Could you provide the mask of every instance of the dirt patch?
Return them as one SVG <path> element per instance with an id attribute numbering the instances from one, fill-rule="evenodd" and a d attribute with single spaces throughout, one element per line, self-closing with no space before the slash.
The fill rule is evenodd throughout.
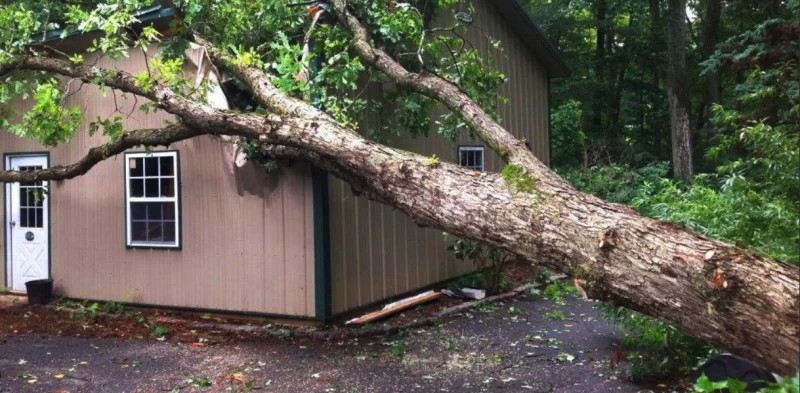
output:
<path id="1" fill-rule="evenodd" d="M 202 346 L 236 342 L 271 335 L 290 334 L 297 326 L 274 324 L 269 319 L 229 317 L 202 313 L 176 312 L 160 309 L 126 308 L 120 305 L 59 300 L 54 305 L 42 306 L 29 306 L 25 297 L 14 295 L 0 295 L 0 335 L 49 335 L 62 336 L 135 339 L 156 339 Z M 391 326 L 402 326 L 437 315 L 443 310 L 459 304 L 465 300 L 443 297 L 435 301 L 416 307 L 382 320 L 377 324 Z M 513 288 L 531 281 L 534 276 L 535 267 L 523 263 L 510 266 L 508 277 L 508 288 Z M 110 306 L 117 306 L 112 313 L 107 312 Z M 264 326 L 277 326 L 277 329 L 267 330 Z"/>
<path id="2" fill-rule="evenodd" d="M 58 302 L 54 305 L 42 306 L 29 306 L 24 297 L 9 295 L 0 295 L 0 336 L 27 335 L 46 335 L 82 337 L 165 340 L 202 346 L 234 341 L 245 338 L 244 334 L 212 327 L 218 324 L 234 324 L 242 326 L 248 326 L 253 321 L 245 321 L 189 315 L 158 310 L 120 310 L 115 314 L 104 313 L 98 304 L 86 302 Z M 196 329 L 200 320 L 211 327 L 204 329 Z"/>

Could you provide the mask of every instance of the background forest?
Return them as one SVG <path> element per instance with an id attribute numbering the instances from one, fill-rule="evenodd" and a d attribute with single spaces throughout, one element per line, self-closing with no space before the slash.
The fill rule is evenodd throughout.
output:
<path id="1" fill-rule="evenodd" d="M 593 0 L 525 0 L 532 15 L 565 56 L 573 75 L 554 83 L 552 91 L 552 162 L 557 171 L 583 190 L 615 202 L 628 203 L 647 215 L 681 224 L 713 237 L 728 240 L 794 264 L 800 263 L 800 73 L 800 0 Z M 713 352 L 669 326 L 629 311 L 609 308 L 608 313 L 626 328 L 634 379 L 658 379 L 688 371 Z"/>

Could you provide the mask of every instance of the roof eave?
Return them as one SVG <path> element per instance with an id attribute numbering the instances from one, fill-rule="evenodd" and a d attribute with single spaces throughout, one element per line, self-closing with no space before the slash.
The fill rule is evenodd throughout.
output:
<path id="1" fill-rule="evenodd" d="M 498 12 L 509 24 L 517 33 L 525 43 L 534 53 L 538 55 L 538 59 L 544 66 L 547 70 L 550 78 L 568 77 L 572 72 L 567 65 L 561 53 L 549 39 L 544 34 L 532 18 L 530 14 L 518 0 L 493 0 L 488 3 L 494 4 Z"/>
<path id="2" fill-rule="evenodd" d="M 143 9 L 135 13 L 134 15 L 138 20 L 140 24 L 145 24 L 155 22 L 167 18 L 172 18 L 175 14 L 175 8 L 173 7 L 156 4 L 156 5 Z M 46 32 L 43 38 L 37 43 L 42 44 L 58 41 L 83 34 L 83 32 L 76 30 L 67 30 L 59 29 Z"/>

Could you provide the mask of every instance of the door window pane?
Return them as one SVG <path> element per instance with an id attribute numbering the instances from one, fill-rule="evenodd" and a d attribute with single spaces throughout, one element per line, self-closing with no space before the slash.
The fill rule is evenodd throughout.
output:
<path id="1" fill-rule="evenodd" d="M 42 181 L 35 181 L 33 182 L 21 182 L 19 185 L 19 191 L 18 195 L 19 201 L 19 226 L 25 228 L 44 228 L 44 211 L 45 189 Z M 42 166 L 20 166 L 19 171 L 26 171 L 42 169 Z"/>

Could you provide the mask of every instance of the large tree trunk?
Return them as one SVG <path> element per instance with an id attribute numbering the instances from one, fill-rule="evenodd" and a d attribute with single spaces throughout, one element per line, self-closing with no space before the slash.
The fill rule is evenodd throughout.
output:
<path id="1" fill-rule="evenodd" d="M 386 53 L 371 46 L 365 28 L 345 8 L 343 0 L 333 0 L 337 17 L 353 34 L 353 49 L 365 62 L 404 88 L 433 97 L 460 115 L 482 140 L 518 169 L 515 177 L 505 179 L 496 174 L 476 172 L 450 163 L 433 163 L 429 158 L 372 142 L 306 103 L 282 94 L 261 70 L 235 64 L 206 43 L 210 56 L 220 67 L 237 76 L 265 106 L 270 114 L 238 113 L 217 110 L 185 98 L 165 86 L 143 87 L 132 75 L 40 57 L 19 57 L 7 67 L 61 74 L 91 83 L 99 72 L 108 86 L 150 99 L 162 109 L 177 116 L 183 124 L 160 130 L 135 131 L 104 148 L 94 150 L 77 166 L 22 172 L 0 170 L 0 181 L 56 180 L 80 175 L 97 162 L 133 144 L 157 145 L 206 134 L 238 135 L 260 141 L 273 157 L 307 160 L 350 183 L 356 192 L 402 211 L 421 226 L 436 228 L 457 236 L 474 239 L 578 278 L 591 297 L 610 300 L 676 324 L 688 334 L 753 360 L 774 371 L 786 374 L 796 371 L 798 354 L 798 302 L 800 287 L 797 268 L 670 225 L 642 217 L 629 207 L 604 201 L 576 190 L 533 156 L 523 141 L 513 137 L 454 85 L 438 77 L 408 72 Z M 528 184 L 522 189 L 511 184 Z"/>
<path id="2" fill-rule="evenodd" d="M 690 114 L 691 105 L 688 74 L 686 63 L 686 0 L 668 0 L 667 23 L 667 89 L 670 113 L 670 123 L 672 142 L 672 158 L 673 170 L 675 177 L 687 182 L 691 180 L 693 176 L 692 149 L 692 139 L 693 129 Z"/>

